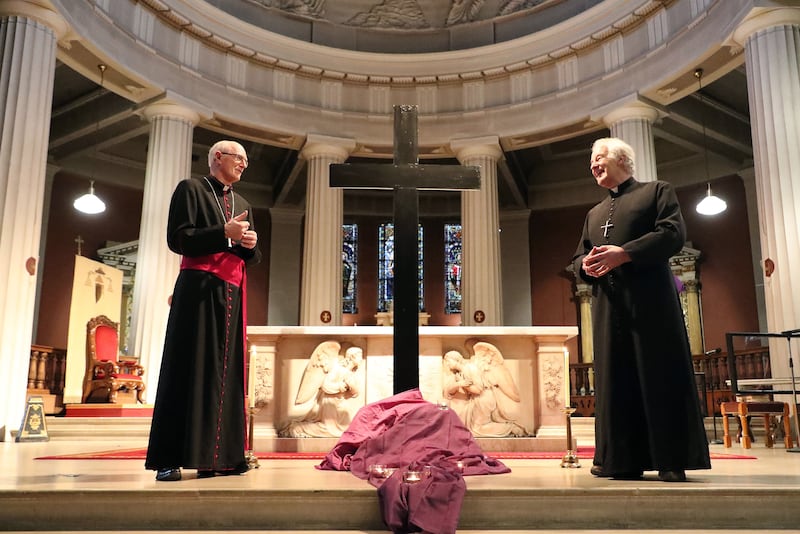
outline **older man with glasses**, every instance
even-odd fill
[[[244,473],[249,468],[245,456],[245,322],[244,317],[245,265],[259,262],[261,258],[249,203],[233,189],[249,163],[242,144],[225,139],[211,147],[208,156],[210,175],[182,180],[172,194],[167,231],[169,249],[183,257],[172,298],[145,468],[157,471],[156,481],[174,481],[182,479],[181,468],[196,469],[198,478]]]

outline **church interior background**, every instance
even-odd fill
[[[470,160],[492,165],[500,256],[488,260],[500,269],[502,326],[580,325],[581,292],[567,268],[587,209],[603,195],[590,177],[587,164],[592,139],[609,135],[628,136],[638,149],[640,168],[676,185],[688,227],[688,247],[696,252],[689,285],[698,290],[699,326],[697,352],[724,345],[724,332],[792,328],[796,309],[771,303],[765,292],[763,265],[773,223],[763,220],[768,208],[768,158],[781,156],[786,147],[754,147],[753,89],[744,40],[751,21],[795,20],[797,9],[774,1],[761,8],[748,1],[567,1],[490,2],[407,2],[396,10],[403,29],[384,39],[387,3],[362,1],[273,3],[232,0],[202,3],[133,1],[24,2],[37,24],[53,25],[52,64],[37,68],[53,77],[48,111],[42,117],[47,165],[35,179],[42,184],[41,234],[30,239],[39,258],[33,309],[27,318],[31,345],[66,348],[72,263],[75,253],[120,266],[136,276],[124,299],[123,350],[157,363],[171,280],[170,259],[162,258],[163,211],[177,179],[205,174],[207,149],[219,138],[237,139],[246,147],[250,163],[239,189],[253,203],[264,261],[248,271],[250,325],[318,324],[319,309],[303,310],[303,285],[312,277],[336,276],[334,325],[374,325],[387,306],[381,235],[391,215],[391,192],[344,190],[335,248],[345,255],[355,248],[355,263],[315,265],[307,276],[309,240],[308,200],[327,173],[318,170],[333,162],[391,161],[391,105],[414,104],[420,108],[420,159],[425,163],[458,164]],[[453,290],[452,227],[462,223],[462,192],[427,192],[420,195],[421,307],[431,325],[455,326],[470,323],[447,298]],[[75,212],[72,202],[91,182],[108,209],[99,215]],[[693,211],[710,187],[729,204],[726,212],[709,218]],[[781,246],[776,284],[796,260],[796,252],[784,258]],[[574,340],[573,362],[586,361],[581,344]],[[787,193],[784,213],[797,210],[798,200]],[[795,108],[786,108],[792,128],[800,121]],[[492,224],[492,218],[479,214],[469,224]],[[789,165],[784,181],[796,176],[797,168]],[[763,62],[793,61],[791,54]],[[5,55],[27,53],[8,46]],[[6,174],[6,188],[17,179]]]

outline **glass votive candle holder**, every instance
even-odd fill
[[[379,478],[385,478],[391,475],[395,470],[384,464],[374,464],[369,466],[369,473]]]
[[[422,479],[423,473],[422,471],[414,470],[408,470],[403,473],[403,481],[407,483],[417,483]]]

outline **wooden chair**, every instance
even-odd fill
[[[772,379],[766,376],[753,379],[739,380],[734,347],[734,337],[788,338],[786,333],[728,332],[726,336],[728,359],[729,380],[732,394],[735,400],[721,403],[720,408],[723,421],[723,442],[725,447],[731,447],[732,441],[729,429],[729,416],[738,416],[741,433],[741,444],[743,448],[750,449],[752,445],[752,439],[749,424],[750,416],[763,416],[766,434],[765,443],[767,447],[773,447],[774,443],[771,425],[771,420],[775,417],[781,417],[784,433],[784,444],[787,449],[792,448],[793,444],[791,432],[789,403],[774,400],[773,395],[791,393],[791,391],[784,391],[773,388],[781,381]],[[742,389],[740,382],[748,384],[758,389]]]
[[[86,348],[87,364],[83,390],[83,403],[101,402],[106,403],[116,403],[119,391],[135,393],[136,402],[144,403],[144,397],[145,385],[142,379],[144,369],[135,358],[120,356],[119,351],[118,324],[104,315],[100,315],[91,319],[87,324]]]

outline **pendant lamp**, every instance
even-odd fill
[[[94,192],[94,180],[90,180],[89,192],[76,199],[73,204],[74,208],[79,211],[86,214],[96,214],[104,212],[106,208],[105,204]],[[104,73],[107,67],[103,64],[99,64],[98,68],[100,71],[100,89],[102,90],[104,82]],[[99,118],[96,125],[95,140],[96,144],[98,135],[100,123]]]
[[[73,204],[77,210],[87,214],[96,214],[104,212],[106,208],[105,204],[94,192],[94,181],[90,181],[89,192],[76,199]]]
[[[703,112],[702,119],[703,145],[704,151],[704,164],[707,183],[707,195],[696,205],[696,211],[702,215],[710,216],[719,214],[727,209],[727,205],[725,201],[718,197],[712,194],[709,178],[709,170],[707,140],[705,115]],[[694,74],[698,81],[698,90],[697,94],[702,104],[704,104],[704,100],[701,93],[703,69],[699,68],[695,70]]]

